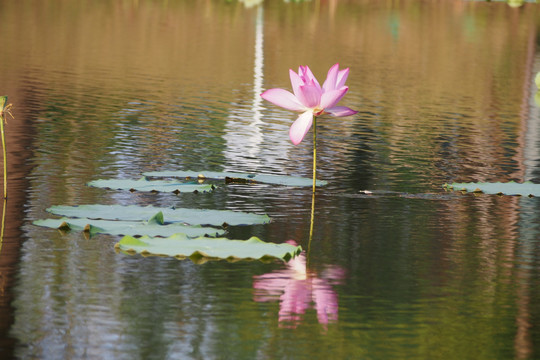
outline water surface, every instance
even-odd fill
[[[345,1],[267,2],[252,7],[237,1],[27,1],[0,1],[0,32],[3,36],[0,93],[9,95],[16,119],[8,119],[9,186],[4,237],[0,254],[0,349],[4,358],[234,359],[325,358],[531,359],[540,357],[540,226],[538,198],[445,193],[441,185],[454,181],[540,181],[540,113],[534,101],[534,76],[540,69],[537,4],[513,8],[501,2]],[[119,237],[100,235],[89,238],[78,232],[64,233],[31,225],[33,220],[50,217],[48,206],[92,203],[225,209],[268,214],[274,221],[264,226],[230,227],[228,236],[245,240],[254,235],[277,244],[293,239],[310,252],[293,262],[215,261],[200,264],[168,258],[129,256],[113,251]],[[309,245],[311,189],[263,185],[227,185],[209,194],[147,194],[88,188],[86,182],[101,178],[138,178],[145,171],[172,170],[245,171],[310,177],[312,140],[309,134],[298,147],[291,144],[286,133],[296,115],[262,101],[258,93],[272,87],[290,88],[287,69],[308,64],[322,82],[329,67],[336,62],[350,69],[349,92],[341,103],[360,112],[348,118],[322,117],[318,122],[318,175],[330,183],[316,192],[314,235]]]

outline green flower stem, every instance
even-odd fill
[[[4,168],[3,167],[4,190],[3,188],[4,194],[4,199],[7,199],[7,161],[6,146],[4,128],[4,119],[3,115],[1,116],[0,117],[0,131],[2,139],[3,155],[3,162]]]
[[[312,174],[313,180],[313,193],[315,193],[316,181],[316,138],[317,134],[316,127],[316,117],[314,117],[313,120],[313,176]]]

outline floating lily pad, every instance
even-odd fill
[[[503,183],[498,182],[496,183],[459,183],[445,184],[444,187],[449,190],[460,191],[474,192],[478,193],[508,195],[535,196],[540,196],[540,184],[535,184],[530,182],[520,183],[513,182]]]
[[[161,208],[150,206],[143,207],[132,205],[127,206],[117,205],[105,205],[94,204],[90,205],[70,206],[61,205],[48,208],[47,211],[60,216],[95,219],[123,220],[132,221],[144,221],[161,211],[164,217],[169,223],[176,222],[186,223],[192,225],[206,225],[221,226],[225,224],[230,225],[252,225],[270,223],[270,218],[266,215],[262,215],[250,213],[225,210],[208,210],[181,208]]]
[[[170,181],[158,180],[150,181],[144,177],[138,180],[126,179],[101,179],[89,182],[88,185],[94,187],[114,189],[122,190],[137,191],[173,192],[175,193],[198,192],[207,192],[212,191],[215,187],[209,184],[195,184],[176,181]]]
[[[63,230],[88,231],[91,235],[96,234],[127,235],[135,236],[136,235],[160,236],[165,237],[170,236],[176,233],[183,233],[188,237],[211,236],[216,236],[223,235],[225,231],[209,227],[194,226],[190,226],[179,223],[164,224],[163,215],[160,211],[159,213],[148,221],[127,221],[99,220],[84,218],[71,218],[51,219],[37,220],[33,222],[35,225]]]
[[[287,260],[303,251],[301,247],[285,243],[281,244],[267,243],[255,237],[245,241],[239,240],[231,240],[224,238],[210,238],[202,237],[190,239],[183,234],[176,234],[167,238],[154,238],[148,237],[136,238],[129,236],[123,237],[115,246],[115,248],[131,254],[138,253],[145,256],[149,255],[170,256],[175,257],[179,259],[190,258],[194,259],[203,257],[207,258],[230,259],[255,259],[278,258]]]
[[[428,193],[412,193],[392,191],[382,190],[362,190],[356,193],[346,193],[338,194],[339,197],[353,198],[366,199],[393,198],[417,199],[426,200],[450,200],[454,199],[459,195],[451,193]]]
[[[259,174],[228,172],[222,172],[204,171],[200,172],[190,171],[160,171],[158,172],[150,172],[144,173],[145,176],[152,177],[170,177],[185,178],[208,179],[213,179],[224,180],[228,182],[255,183],[261,183],[299,187],[307,187],[312,186],[312,178],[307,178],[281,175]],[[316,186],[323,186],[327,184],[327,181],[317,180],[316,182]]]

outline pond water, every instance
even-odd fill
[[[535,103],[534,75],[540,70],[539,5],[528,3],[516,8],[501,2],[453,1],[266,1],[261,5],[226,0],[144,1],[16,1],[0,0],[0,30],[2,40],[0,95],[9,95],[15,119],[7,118],[9,189],[0,259],[0,357],[28,359],[299,359],[303,358],[422,359],[540,359],[540,203],[538,198],[450,193],[441,188],[446,182],[540,181],[540,109]],[[51,205],[102,204],[147,205],[245,211],[271,216],[269,225],[230,226],[227,236],[243,240],[255,236],[274,244],[293,240],[309,251],[290,263],[251,261],[211,261],[201,264],[175,258],[131,256],[113,250],[120,237],[105,235],[87,237],[76,231],[65,233],[32,225],[33,220],[53,217],[45,211]],[[349,92],[341,103],[360,112],[347,118],[321,117],[318,121],[318,177],[329,182],[316,191],[313,239],[309,243],[311,188],[237,184],[224,185],[209,193],[146,193],[90,188],[86,182],[102,178],[138,179],[143,172],[160,170],[237,171],[311,177],[312,140],[309,134],[298,147],[289,142],[288,128],[297,115],[264,101],[258,96],[265,88],[290,88],[288,69],[308,64],[321,82],[332,64],[350,67]]]

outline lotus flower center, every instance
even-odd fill
[[[325,110],[318,107],[317,107],[313,109],[313,114],[314,116],[318,116],[322,114],[323,114],[324,111]]]

